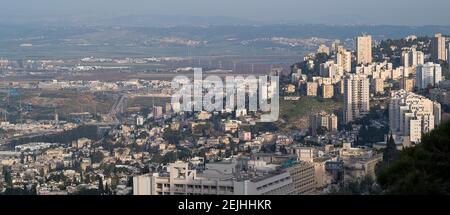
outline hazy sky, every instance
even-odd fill
[[[73,18],[90,16],[95,17],[102,17],[136,15],[176,15],[203,16],[225,16],[248,19],[256,21],[271,23],[285,22],[298,23],[358,24],[387,24],[422,25],[430,24],[443,25],[450,25],[450,0],[444,0],[176,0],[175,0],[0,0],[0,18],[4,21],[22,19],[20,20]]]

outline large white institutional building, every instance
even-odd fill
[[[156,173],[133,177],[133,191],[134,195],[185,195],[189,194],[196,195],[285,195],[310,194],[314,191],[316,186],[314,165],[304,162],[296,163],[287,168],[280,168],[276,165],[267,163],[261,160],[254,160],[246,161],[231,159],[233,160],[211,163],[207,163],[202,170],[194,168],[190,163],[179,161],[169,165],[166,172]],[[245,171],[241,168],[245,167]]]

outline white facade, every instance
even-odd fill
[[[433,86],[437,85],[441,80],[442,82],[442,70],[441,65],[430,62],[428,62],[423,65],[419,65],[417,68],[416,73],[416,87],[419,89],[426,89],[429,85]]]
[[[140,116],[139,115],[136,119],[136,125],[138,126],[142,126],[144,123],[144,117]]]
[[[133,191],[134,195],[185,195],[189,194],[204,195],[284,195],[292,193],[295,189],[293,180],[288,170],[277,171],[265,174],[261,173],[251,176],[247,174],[255,174],[255,172],[249,172],[244,175],[237,176],[240,171],[237,169],[238,165],[235,161],[206,164],[205,170],[200,172],[190,168],[189,163],[179,161],[169,165],[167,173],[156,173],[133,177]]]
[[[402,54],[401,58],[402,66],[407,67],[417,66],[420,65],[424,64],[424,57],[425,59],[424,53],[420,51],[416,51],[416,49],[415,48],[411,48],[411,49],[403,51]]]
[[[309,119],[309,123],[310,131],[313,136],[317,135],[317,129],[321,127],[326,127],[327,131],[333,133],[337,132],[338,120],[337,116],[334,114],[328,114],[324,112],[319,112],[321,113],[314,113],[310,115]]]
[[[363,36],[357,37],[357,45],[356,43],[357,51],[357,63],[358,65],[363,64],[368,64],[372,63],[372,37],[369,35],[365,35],[367,36]]]
[[[370,94],[369,89],[369,79],[364,75],[349,74],[344,80],[344,117],[345,123],[351,122],[363,115],[369,112],[370,108],[369,99],[370,99],[369,94]]]
[[[336,60],[335,60],[337,65],[343,68],[344,72],[348,72],[347,73],[351,72],[352,64],[352,55],[350,51],[345,50],[341,50],[337,52],[336,56]]]
[[[431,101],[425,97],[404,90],[400,90],[392,94],[389,106],[389,115],[390,129],[393,134],[403,136],[410,136],[410,141],[416,143],[420,142],[422,135],[431,131],[438,125],[440,124],[441,116],[441,108],[439,103]]]
[[[430,50],[431,52],[431,59],[434,60],[441,60],[445,61],[447,60],[446,43],[445,45],[446,38],[441,35],[443,34],[437,33],[433,39],[432,37]]]

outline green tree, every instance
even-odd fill
[[[9,166],[3,166],[2,174],[4,175],[4,179],[7,185],[7,187],[11,188],[13,184],[12,179],[11,170]]]
[[[317,130],[317,134],[319,135],[323,135],[327,133],[328,129],[326,127],[320,126]]]
[[[98,176],[98,181],[99,185],[98,186],[98,190],[99,194],[104,194],[105,190],[104,189],[103,181],[102,177]]]
[[[111,195],[111,190],[108,184],[109,183],[106,183],[104,191],[106,195]]]
[[[178,156],[176,152],[169,152],[163,156],[163,163],[165,164],[172,163],[176,161]]]
[[[330,193],[330,194],[335,195],[363,195],[361,194],[368,195],[376,195],[381,193],[381,192],[380,188],[370,176],[365,176],[365,177],[357,179],[353,181],[348,182],[341,187],[337,189],[332,189]]]
[[[163,134],[163,138],[169,142],[171,144],[173,144],[178,145],[180,140],[182,140],[182,136],[181,136],[180,132],[176,132],[169,128],[167,129],[165,129]]]
[[[450,194],[450,121],[443,124],[431,132],[423,136],[420,144],[413,148],[409,148],[402,150],[399,154],[398,159],[380,171],[378,178],[378,182],[387,193],[392,194]]]
[[[90,156],[92,163],[99,163],[103,160],[104,156],[102,152],[98,151],[93,151],[95,152],[92,152]]]
[[[393,137],[392,134],[391,134],[388,141],[387,142],[386,148],[383,155],[383,160],[388,166],[397,159],[398,155],[397,147],[396,145]]]

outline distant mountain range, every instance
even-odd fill
[[[138,56],[185,56],[236,55],[300,55],[315,50],[320,43],[330,44],[334,39],[340,39],[347,48],[353,48],[355,37],[364,33],[371,34],[377,41],[385,39],[399,39],[413,34],[419,36],[433,36],[436,31],[450,36],[450,26],[417,26],[363,25],[335,25],[313,24],[278,24],[274,25],[256,24],[249,21],[231,18],[209,17],[153,16],[128,16],[126,17],[106,18],[99,20],[79,20],[70,22],[64,21],[60,23],[48,23],[37,20],[33,23],[0,23],[0,57],[55,56]],[[239,25],[231,24],[239,21]]]
[[[122,26],[129,27],[133,26],[144,27],[157,27],[180,26],[201,26],[224,25],[247,25],[262,24],[255,21],[239,18],[220,16],[195,16],[173,15],[154,15],[150,16],[146,15],[139,16],[133,15],[135,16],[122,16],[98,20],[99,24],[114,26]]]
[[[60,26],[64,25],[68,26],[85,25],[118,26],[129,27],[159,27],[182,26],[200,26],[223,25],[245,25],[266,24],[266,23],[249,20],[241,18],[237,18],[224,16],[198,16],[176,15],[138,15],[116,16],[107,15],[103,16],[96,15],[88,16],[66,16],[58,18],[53,17],[29,18],[25,15],[21,17],[4,17],[0,14],[0,24],[26,24],[49,25],[58,25]]]
[[[9,16],[7,12],[0,14],[0,25],[19,24],[24,25],[31,24],[35,25],[68,26],[92,25],[109,26],[136,27],[164,27],[187,26],[210,26],[233,25],[281,25],[285,24],[290,25],[306,25],[310,24],[315,25],[363,26],[371,26],[369,20],[361,16],[345,14],[341,15],[324,15],[319,19],[290,20],[278,21],[262,21],[226,16],[167,15],[129,15],[103,14],[82,15],[72,16],[67,15],[42,17],[37,18],[31,15],[24,14],[20,16]],[[412,25],[408,27],[414,28]]]

